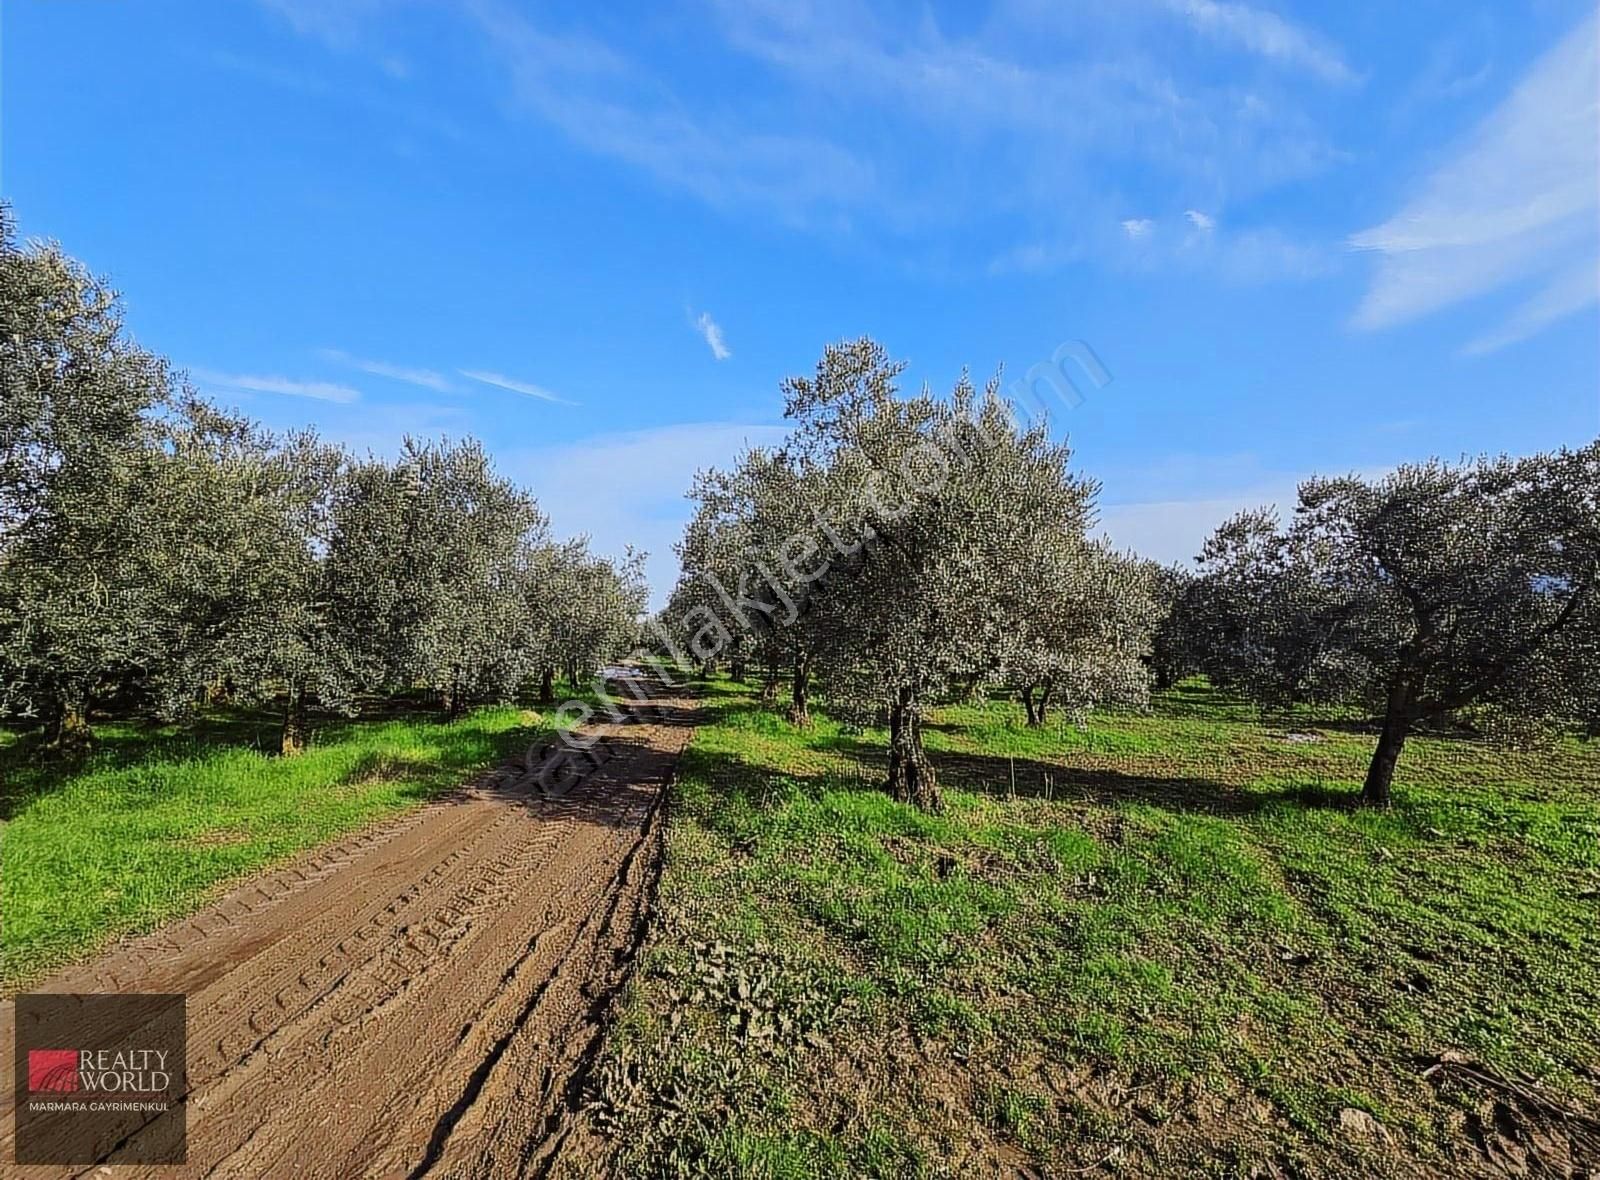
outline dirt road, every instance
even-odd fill
[[[638,944],[659,859],[658,801],[692,729],[692,701],[658,694],[633,724],[607,726],[602,759],[559,800],[546,799],[521,763],[501,768],[439,801],[252,881],[197,915],[49,980],[34,990],[54,992],[182,992],[188,996],[188,1163],[180,1168],[117,1167],[114,1176],[498,1177],[547,1174],[559,1152],[580,1096],[582,1064],[597,1046],[603,1017]],[[27,1169],[27,1175],[90,1175],[95,1168]],[[0,1159],[12,1159],[13,1123],[7,1108]],[[0,1030],[9,1054],[14,1013],[0,1005]]]

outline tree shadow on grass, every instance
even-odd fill
[[[1315,807],[1346,806],[1346,793],[1308,786],[1296,786],[1277,791],[1250,791],[1214,778],[1183,775],[1165,776],[989,755],[943,752],[932,757],[943,786],[999,798],[1084,802],[1110,806],[1136,804],[1157,807],[1167,811],[1224,816],[1250,816],[1281,802]]]
[[[1358,792],[1315,784],[1294,784],[1274,790],[1250,790],[1210,777],[1137,773],[1099,767],[1082,767],[1018,757],[939,751],[929,755],[942,787],[998,798],[1088,802],[1109,806],[1140,804],[1177,812],[1246,817],[1279,806],[1346,810],[1357,806]],[[799,784],[809,790],[882,790],[886,778],[887,750],[861,734],[839,733],[807,740],[806,748],[845,756],[847,766],[820,772],[788,770],[731,754],[693,753],[691,766],[720,792],[731,792],[758,804],[783,792],[789,784]],[[725,712],[754,711],[747,703]]]

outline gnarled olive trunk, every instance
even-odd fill
[[[1392,799],[1392,781],[1398,760],[1409,732],[1410,724],[1408,719],[1391,717],[1386,719],[1364,783],[1360,798],[1365,806],[1389,807]]]
[[[305,706],[303,690],[296,685],[290,685],[285,707],[280,740],[280,754],[288,758],[302,753],[305,745]]]
[[[925,811],[935,812],[942,809],[934,769],[924,750],[922,742],[920,707],[910,689],[901,689],[890,704],[890,742],[887,790],[898,801],[911,803]]]
[[[780,673],[779,667],[776,663],[768,662],[765,667],[763,682],[760,697],[761,703],[769,705],[775,702],[777,698]]]
[[[1391,686],[1383,725],[1376,750],[1371,761],[1360,798],[1365,806],[1389,807],[1392,797],[1392,782],[1397,763],[1414,720],[1412,715],[1413,691],[1410,683],[1401,677]]]
[[[454,719],[460,716],[464,708],[464,697],[459,670],[452,670],[450,681],[442,694],[441,703],[447,718]]]
[[[730,661],[730,677],[734,680],[742,683],[746,679],[747,665],[745,658],[741,655],[733,657]]]
[[[87,718],[87,706],[82,693],[67,693],[57,700],[50,713],[46,728],[46,742],[65,753],[77,753],[87,750],[93,741],[93,733]]]
[[[1020,694],[1020,698],[1025,708],[1027,725],[1034,728],[1040,724],[1034,698],[1035,689],[1034,685],[1030,684],[1023,687]]]
[[[791,701],[787,713],[788,720],[798,726],[806,726],[810,724],[809,708],[809,656],[803,653],[796,656],[793,664],[791,686]]]
[[[554,682],[555,670],[553,665],[545,665],[541,671],[541,675],[538,700],[542,704],[553,704],[555,700]]]
[[[1029,728],[1045,725],[1052,688],[1049,682],[1030,684],[1022,688],[1021,697],[1024,704]]]

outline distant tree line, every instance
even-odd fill
[[[614,563],[589,553],[585,541],[555,542],[533,497],[495,473],[480,443],[408,440],[395,461],[354,455],[307,432],[276,435],[197,396],[167,362],[128,339],[114,292],[52,244],[20,244],[9,211],[0,205],[0,716],[38,723],[57,744],[85,743],[95,713],[145,713],[176,719],[219,701],[270,705],[282,710],[282,751],[300,749],[310,706],[349,713],[369,694],[423,692],[448,714],[528,689],[551,701],[558,671],[574,683],[632,644],[647,598],[639,556]]]
[[[814,684],[847,717],[886,724],[890,732],[886,787],[897,799],[937,807],[936,775],[923,750],[922,725],[929,705],[1005,684],[1021,698],[1029,725],[1041,725],[1056,705],[1077,718],[1102,703],[1141,705],[1151,692],[1198,672],[1270,709],[1311,702],[1364,711],[1380,730],[1362,800],[1385,806],[1404,740],[1419,726],[1449,722],[1501,739],[1600,723],[1600,444],[1519,459],[1408,466],[1375,483],[1351,477],[1307,481],[1289,526],[1262,510],[1228,520],[1206,544],[1195,572],[1137,559],[1091,539],[1097,484],[1071,471],[1069,449],[1000,399],[996,381],[980,392],[964,377],[948,398],[899,391],[900,365],[868,338],[829,347],[813,375],[784,383],[791,433],[780,447],[753,450],[728,469],[700,473],[690,495],[697,509],[678,547],[683,572],[656,628],[675,658],[709,664],[724,659],[737,677],[757,676],[769,701],[787,680],[789,718],[804,725]]]

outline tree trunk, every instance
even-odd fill
[[[443,707],[447,718],[453,720],[461,715],[464,704],[459,672],[453,669],[449,684],[443,696]]]
[[[1387,808],[1391,802],[1391,788],[1394,771],[1412,724],[1410,684],[1403,680],[1398,680],[1391,688],[1381,734],[1369,768],[1360,798],[1363,805]]]
[[[890,745],[887,790],[897,801],[910,803],[925,811],[936,812],[942,809],[934,769],[925,752],[922,744],[920,708],[909,689],[902,689],[890,705]]]
[[[1039,727],[1042,723],[1042,715],[1035,703],[1035,685],[1029,684],[1021,690],[1021,699],[1025,707],[1026,715],[1026,722],[1029,727]]]
[[[81,698],[74,696],[67,696],[57,702],[47,729],[47,739],[49,744],[66,753],[80,753],[86,751],[93,742],[93,733],[87,718],[87,710]]]
[[[776,701],[778,692],[779,672],[779,666],[773,662],[768,662],[766,665],[760,699],[763,704],[770,705]]]
[[[553,665],[546,665],[542,668],[538,700],[542,704],[549,705],[555,703],[554,679],[555,670]]]
[[[572,689],[576,692],[580,687],[579,682],[577,665],[576,661],[570,661],[567,666],[567,678]]]
[[[305,743],[305,725],[303,692],[297,687],[291,685],[286,703],[280,742],[280,755],[287,757],[296,756],[303,751]]]
[[[1051,683],[1047,682],[1042,687],[1036,706],[1037,725],[1042,726],[1046,724],[1047,718],[1047,713],[1053,690]]]
[[[741,656],[734,656],[730,662],[730,675],[733,680],[741,683],[745,680],[747,669],[745,658]]]
[[[810,720],[808,705],[809,695],[809,655],[801,654],[795,657],[793,668],[791,687],[791,701],[787,714],[788,720],[798,726],[809,726]]]

